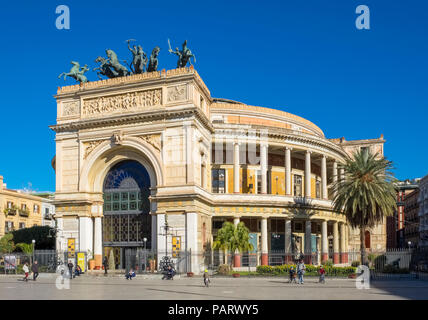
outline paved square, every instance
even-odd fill
[[[126,299],[135,299],[186,300],[190,299],[203,300],[235,299],[239,300],[254,299],[278,299],[285,300],[318,299],[338,300],[349,299],[428,299],[428,281],[404,280],[371,282],[371,289],[363,290],[356,289],[354,280],[348,279],[327,279],[326,284],[319,284],[316,278],[307,278],[303,285],[289,284],[286,278],[212,278],[211,287],[207,288],[203,286],[202,278],[176,278],[171,281],[161,280],[159,276],[139,276],[131,281],[121,277],[84,276],[71,280],[70,290],[58,290],[55,284],[55,275],[42,274],[36,282],[31,281],[25,282],[18,280],[23,278],[18,276],[0,276],[0,300],[28,299],[57,300],[70,299]]]

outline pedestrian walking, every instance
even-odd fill
[[[39,272],[38,262],[36,259],[33,264],[31,269],[33,273],[33,281],[36,281],[37,278],[39,274],[38,270]]]
[[[105,270],[105,275],[107,275],[108,264],[108,260],[107,256],[105,256],[103,262],[104,272]]]
[[[23,279],[23,281],[27,281],[26,282],[28,281],[29,271],[28,263],[26,262],[23,267],[23,272],[24,270],[25,275]]]
[[[73,264],[71,260],[69,260],[68,266],[70,277],[70,279],[73,279]]]
[[[321,266],[319,270],[320,277],[319,280],[320,283],[325,283],[325,273],[326,273],[324,268],[321,264]]]
[[[303,276],[305,272],[305,265],[302,259],[301,259],[298,264],[297,267],[297,273],[299,277],[299,284],[303,284],[304,283]]]

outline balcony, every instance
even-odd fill
[[[23,217],[29,217],[30,213],[29,209],[19,209],[18,212],[19,210],[19,215]]]
[[[15,208],[6,208],[4,211],[4,212],[6,215],[7,216],[15,216],[17,211],[17,209]]]
[[[44,219],[47,220],[52,220],[53,218],[53,214],[47,213],[44,215]]]

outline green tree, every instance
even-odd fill
[[[232,222],[225,222],[222,227],[218,231],[216,239],[213,244],[213,248],[219,250],[223,250],[227,260],[227,252],[230,251],[234,253],[239,252],[243,252],[253,250],[253,246],[250,242],[249,230],[243,222],[238,223],[236,227]],[[227,264],[227,261],[224,262]]]
[[[394,185],[395,179],[392,173],[392,162],[384,158],[378,158],[377,154],[374,155],[368,151],[358,151],[343,164],[339,164],[339,169],[344,169],[344,177],[340,177],[333,187],[335,194],[333,201],[335,211],[344,213],[351,227],[360,229],[360,237],[361,263],[366,264],[365,232],[367,228],[370,228],[383,221],[386,216],[392,215],[396,206],[396,191]]]
[[[11,233],[6,233],[0,240],[0,253],[9,253],[14,251],[15,249],[15,245],[13,239],[13,234]]]
[[[53,228],[46,226],[32,226],[34,227],[20,229],[12,232],[14,241],[17,243],[24,243],[31,244],[33,239],[35,240],[35,249],[54,249],[55,245],[55,237],[49,237],[49,230]],[[51,231],[51,236],[53,233]]]
[[[23,243],[19,243],[15,245],[17,246],[16,247],[20,249],[23,253],[27,255],[31,255],[33,252],[33,245],[31,244]]]

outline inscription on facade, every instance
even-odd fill
[[[83,103],[83,116],[92,116],[109,113],[117,113],[134,111],[160,106],[162,102],[162,93],[161,89],[155,89],[153,90],[149,90],[120,94],[112,96],[85,99]]]

